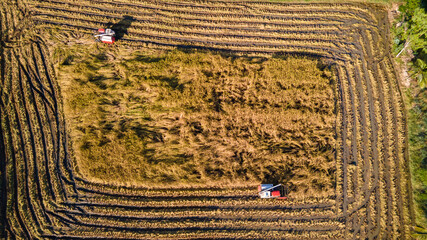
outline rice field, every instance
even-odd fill
[[[182,1],[119,0],[45,1],[39,0],[11,1],[1,2],[0,37],[1,82],[0,124],[1,184],[1,234],[7,239],[229,239],[374,239],[409,239],[413,221],[411,187],[408,165],[406,114],[398,81],[399,75],[390,53],[389,23],[386,5],[354,2],[303,2],[186,0]],[[240,186],[148,187],[126,186],[90,181],[76,171],[61,91],[49,43],[45,33],[49,31],[60,31],[65,40],[78,34],[92,34],[93,30],[110,25],[127,32],[116,43],[122,47],[137,49],[159,49],[163,51],[178,49],[216,51],[229,54],[271,57],[291,55],[317,59],[332,68],[336,84],[336,118],[334,190],[326,196],[294,197],[284,201],[258,199],[254,185]]]

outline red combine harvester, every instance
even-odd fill
[[[258,193],[261,199],[262,198],[266,198],[283,199],[287,199],[287,188],[281,184],[276,185],[270,184],[260,184],[258,187]]]
[[[109,44],[113,44],[115,41],[115,32],[111,29],[98,29],[94,36],[96,39],[96,41],[98,41]]]

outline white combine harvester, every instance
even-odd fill
[[[98,41],[109,44],[113,44],[115,41],[115,32],[111,29],[98,29],[94,36],[96,39],[96,41]]]
[[[258,193],[261,199],[262,198],[266,198],[283,199],[287,199],[287,188],[281,184],[276,185],[270,184],[260,184],[258,187]]]

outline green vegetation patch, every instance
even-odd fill
[[[427,239],[427,143],[426,139],[427,119],[427,94],[426,92],[427,82],[427,15],[426,11],[427,5],[427,1],[415,0],[407,0],[404,4],[399,6],[400,15],[396,20],[393,28],[394,38],[393,50],[396,55],[396,60],[402,64],[406,64],[407,74],[402,80],[408,83],[406,90],[406,105],[408,109],[409,151],[413,193],[415,205],[415,215],[416,225],[413,237],[417,239]],[[413,79],[417,82],[407,80]]]
[[[422,228],[427,229],[427,153],[427,118],[426,114],[427,110],[427,90],[414,87],[412,88],[408,88],[406,96],[407,96],[407,103],[409,107],[409,151],[411,163],[412,184],[414,192],[415,207],[415,215],[417,224]],[[426,230],[418,230],[422,232]]]
[[[65,101],[65,114],[72,139],[79,172],[92,181],[144,186],[179,185],[206,185],[255,184],[261,182],[286,182],[295,191],[327,194],[333,192],[334,166],[335,104],[334,100],[335,86],[331,80],[331,73],[328,69],[319,70],[317,61],[306,59],[253,58],[226,56],[210,52],[184,52],[180,51],[160,52],[150,50],[130,51],[100,47],[96,49],[87,49],[77,46],[66,54],[62,52],[62,63],[59,68],[59,79]]]

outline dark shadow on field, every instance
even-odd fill
[[[264,54],[269,52],[261,51],[257,51],[239,52],[238,50],[236,55],[236,50],[224,48],[210,47],[194,45],[177,44],[169,43],[164,43],[155,41],[145,40],[128,39],[127,41],[131,42],[135,42],[151,44],[161,46],[173,47],[180,51],[185,53],[200,52],[209,52],[219,54],[224,57],[231,57],[233,60],[238,58],[255,59],[259,60],[261,63],[268,60],[270,58],[250,55],[256,53],[260,53]],[[322,60],[326,65],[330,66],[334,65],[333,60],[325,58],[325,56],[320,54],[299,52],[295,51],[295,52],[290,51],[284,52],[277,52],[271,53],[273,58],[277,58],[286,59],[290,57],[304,57],[309,59]]]
[[[128,29],[131,25],[136,19],[133,17],[128,15],[124,15],[122,19],[118,22],[114,24],[111,23],[111,22],[107,24],[108,28],[111,28],[116,34],[115,38],[117,39],[115,40],[120,40],[126,34],[128,34]]]
[[[181,91],[182,92],[184,88],[184,85],[180,83],[178,78],[173,76],[174,77],[158,76],[152,76],[151,78],[154,80],[161,81],[167,83],[172,89]]]
[[[145,140],[149,139],[150,141],[155,142],[163,142],[163,135],[157,131],[157,129],[153,127],[147,125],[139,124],[141,123],[136,123],[132,126],[130,126],[130,128],[140,139]],[[122,124],[123,120],[121,123]]]
[[[136,57],[131,60],[140,62],[149,63],[155,63],[160,62],[160,61],[165,59],[165,57],[153,57],[142,55],[137,55]]]
[[[176,47],[178,51],[180,51],[186,53],[196,53],[194,52],[203,53],[211,53],[218,54],[223,57],[226,58],[231,59],[231,61],[233,61],[240,58],[240,59],[243,58],[250,61],[251,62],[260,64],[268,60],[268,58],[264,57],[255,56],[251,56],[247,54],[236,54],[236,52],[232,50],[225,49],[221,49],[206,47],[201,46],[181,45],[177,45]]]
[[[263,172],[263,176],[261,180],[262,183],[281,184],[286,184],[294,175],[290,169],[283,169],[279,167],[275,166],[267,166]]]

